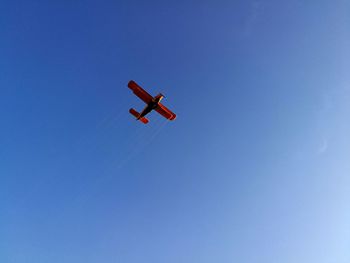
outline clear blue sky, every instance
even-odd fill
[[[346,0],[280,1],[103,1],[2,1],[0,11],[0,263],[85,263],[144,262],[191,263],[195,262],[284,263],[350,263],[350,257],[350,51],[350,2]],[[144,106],[125,86],[131,78],[155,95],[160,91],[167,96],[163,103],[179,115],[175,122],[167,122],[152,112],[149,125],[137,123],[127,111],[131,106],[139,110]]]

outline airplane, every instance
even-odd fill
[[[176,115],[162,104],[160,102],[164,97],[164,95],[160,93],[154,97],[152,96],[143,89],[135,82],[132,80],[128,82],[128,86],[133,92],[136,96],[137,96],[147,104],[145,108],[143,109],[141,113],[137,112],[135,109],[131,108],[129,111],[132,115],[136,117],[136,120],[138,120],[145,124],[147,124],[149,121],[145,116],[154,109],[156,111],[164,117],[169,120],[174,120],[176,117]]]

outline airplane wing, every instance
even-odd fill
[[[170,120],[174,120],[176,118],[176,114],[171,111],[166,107],[163,104],[159,103],[157,108],[155,110],[164,117]]]
[[[129,80],[128,86],[133,92],[133,93],[146,103],[148,104],[148,103],[152,101],[153,97],[143,89],[135,82],[131,80],[130,82]]]

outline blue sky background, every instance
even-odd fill
[[[223,262],[350,263],[350,78],[348,72],[350,65],[350,2],[345,0],[290,1],[0,1],[0,263],[93,262]],[[131,107],[141,110],[144,104],[134,96],[126,86],[131,78],[155,95],[160,91],[167,96],[163,103],[179,115],[176,121],[169,123],[153,112],[150,116],[150,123],[146,126],[133,120],[127,109]]]

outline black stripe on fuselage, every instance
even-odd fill
[[[140,115],[137,119],[140,119],[145,116],[154,109],[158,107],[158,102],[152,101],[143,109],[143,110]]]

